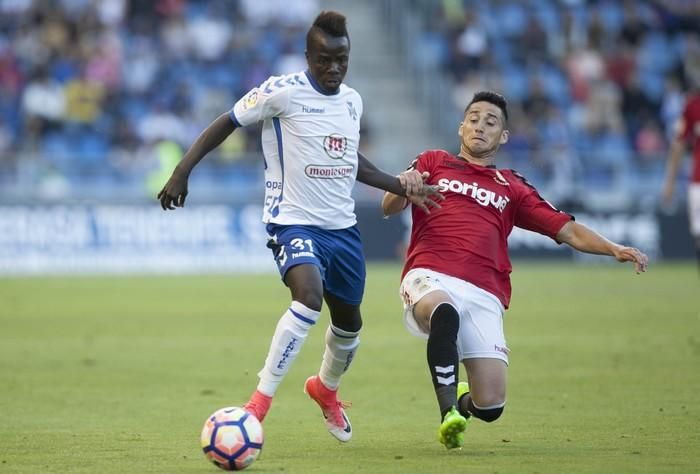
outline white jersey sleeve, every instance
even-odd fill
[[[230,116],[236,127],[243,127],[274,117],[283,116],[288,107],[291,88],[268,87],[283,78],[277,77],[271,77],[260,86],[251,90],[240,99],[236,103],[230,112]]]

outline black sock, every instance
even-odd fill
[[[471,397],[469,392],[467,392],[458,399],[457,408],[461,415],[468,419],[472,415],[469,409],[470,406],[473,406],[471,401]]]
[[[457,407],[459,411],[464,417],[468,418],[472,416],[474,412],[474,407],[473,403],[471,399],[470,393],[466,393],[459,398]]]
[[[456,342],[459,329],[459,316],[456,309],[450,303],[442,303],[435,308],[431,317],[430,330],[427,346],[427,359],[441,414],[441,420],[451,407],[457,405],[458,355]]]

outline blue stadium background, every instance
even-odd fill
[[[610,237],[640,246],[657,259],[692,256],[683,199],[689,168],[688,159],[679,178],[677,206],[660,211],[658,201],[670,137],[688,88],[700,75],[700,6],[693,0],[646,1],[512,0],[477,1],[361,0],[350,2],[313,0],[158,0],[150,2],[123,0],[0,0],[0,245],[0,273],[33,273],[83,271],[221,271],[270,267],[257,214],[263,190],[259,130],[254,127],[237,131],[195,170],[190,187],[192,209],[165,216],[152,199],[183,152],[209,122],[269,75],[302,70],[305,33],[319,9],[336,9],[348,15],[352,47],[350,72],[346,81],[364,96],[363,150],[383,169],[396,173],[424,148],[457,149],[456,131],[465,104],[476,90],[493,88],[509,98],[511,141],[502,151],[500,166],[515,168],[531,180],[552,203],[578,214]],[[369,258],[393,258],[400,253],[407,226],[400,218],[382,222],[378,206],[379,192],[359,185],[355,191]],[[511,241],[515,255],[571,255],[541,240],[517,233]]]

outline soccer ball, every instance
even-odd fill
[[[247,468],[259,457],[263,444],[263,431],[261,423],[253,415],[238,407],[228,407],[217,410],[207,419],[201,433],[201,442],[202,448],[207,458],[220,468],[224,470],[241,470]]]

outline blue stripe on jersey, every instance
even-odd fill
[[[307,324],[314,325],[315,323],[315,321],[309,318],[307,318],[296,312],[290,308],[289,307],[289,311],[296,317],[302,321],[306,322]]]
[[[231,120],[236,128],[241,128],[242,126],[235,115],[235,113],[233,109],[231,109],[229,113],[229,116]]]
[[[271,212],[272,216],[275,217],[279,214],[279,203],[283,200],[284,182],[284,158],[283,151],[282,134],[281,129],[280,122],[278,117],[273,117],[272,120],[274,129],[277,141],[278,155],[280,163],[281,173],[281,177],[282,187],[281,187],[279,200],[276,206]]]
[[[313,88],[318,92],[324,95],[329,96],[336,95],[340,92],[340,88],[333,92],[329,92],[322,88],[311,75],[309,71],[307,70],[304,72],[310,83]]]

